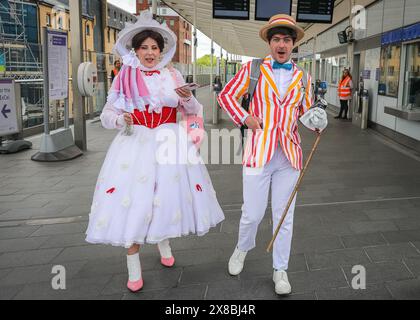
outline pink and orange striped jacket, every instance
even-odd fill
[[[280,145],[293,167],[297,170],[303,170],[303,159],[300,136],[298,132],[298,121],[301,116],[308,111],[313,104],[312,81],[309,74],[306,91],[302,82],[303,74],[293,62],[293,76],[291,84],[285,96],[281,99],[275,80],[272,67],[273,59],[270,55],[265,58],[261,68],[261,76],[259,80],[252,100],[250,104],[249,113],[242,108],[239,102],[240,98],[247,92],[250,82],[250,74],[251,62],[246,63],[236,76],[227,84],[218,97],[218,101],[221,106],[238,126],[242,125],[242,121],[248,114],[260,118],[263,123],[262,130],[257,130],[256,134],[249,130],[244,152],[243,164],[248,167],[257,168],[264,167],[272,158],[276,150]]]

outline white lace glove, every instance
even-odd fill
[[[314,131],[321,131],[321,132],[327,128],[328,124],[328,119],[326,111],[321,108],[317,107],[311,109],[303,115],[300,119],[301,123],[306,127],[311,130]]]
[[[117,129],[120,129],[125,127],[126,125],[126,123],[124,119],[124,114],[120,114],[122,115],[117,116],[116,125]]]

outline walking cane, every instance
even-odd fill
[[[283,223],[287,215],[289,209],[297,193],[299,187],[305,174],[308,167],[317,148],[319,144],[322,133],[321,132],[317,132],[317,138],[303,170],[301,173],[297,183],[285,209],[283,213],[283,215],[275,232],[273,237],[267,249],[268,254],[272,249],[274,244]]]

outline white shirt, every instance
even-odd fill
[[[275,83],[278,89],[280,94],[280,98],[283,100],[292,81],[293,77],[293,67],[292,70],[280,69],[273,69],[273,72]],[[242,118],[242,123],[246,123],[245,122],[249,115],[245,115],[243,119]],[[293,63],[290,59],[287,63]],[[273,58],[273,64],[275,60]]]
[[[293,77],[293,69],[289,71],[290,70],[282,69],[273,69],[274,78],[275,82],[280,94],[280,98],[283,100],[292,81]],[[287,64],[292,63],[290,59],[287,63]]]

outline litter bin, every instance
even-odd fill
[[[186,79],[186,83],[193,83],[194,81],[193,75],[187,75]],[[196,90],[193,90],[192,92],[194,96],[195,98],[196,96]]]
[[[216,76],[214,80],[213,87],[213,125],[217,125],[219,121],[219,112],[220,106],[217,100],[217,96],[219,95],[223,88],[223,87],[220,76]]]
[[[361,128],[363,129],[367,129],[368,120],[369,108],[369,94],[368,90],[364,89],[362,92],[360,100],[361,106]]]
[[[218,94],[222,91],[222,85],[221,78],[220,76],[216,76],[214,80],[213,86],[213,90]]]

